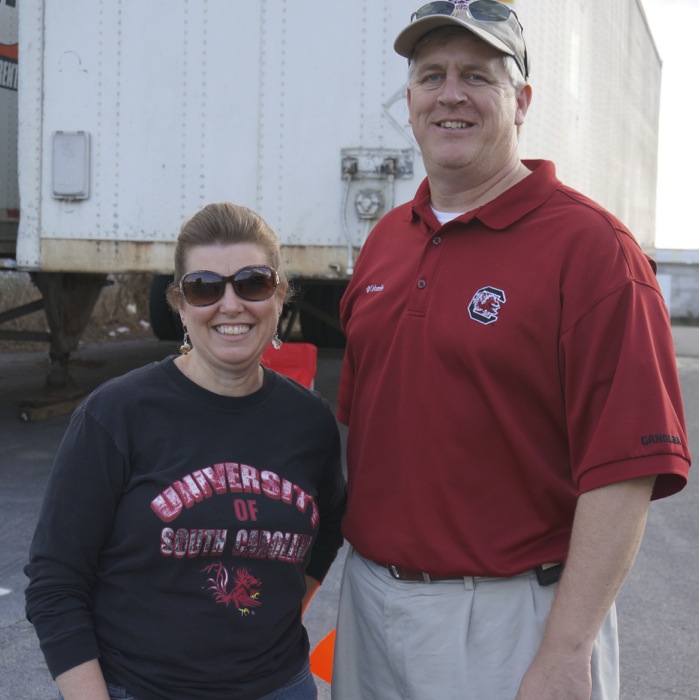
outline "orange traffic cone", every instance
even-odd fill
[[[310,655],[311,669],[312,673],[329,684],[330,684],[332,679],[333,659],[336,630],[334,629],[320,641]]]

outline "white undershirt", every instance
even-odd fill
[[[431,205],[432,210],[440,224],[442,226],[446,223],[460,216],[466,212],[443,212],[437,210]]]

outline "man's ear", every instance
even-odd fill
[[[515,125],[520,126],[524,123],[526,115],[532,99],[532,87],[527,83],[519,92],[516,97],[517,105],[515,116]]]

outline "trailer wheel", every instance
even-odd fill
[[[155,336],[161,340],[181,340],[183,335],[183,329],[179,315],[173,312],[167,302],[165,294],[167,289],[173,278],[167,275],[154,275],[152,279],[149,298],[149,308],[150,322]]]
[[[330,348],[344,348],[346,341],[339,324],[339,304],[347,285],[345,281],[337,281],[328,283],[310,282],[302,284],[299,304],[300,312],[300,324],[303,340],[319,347]]]

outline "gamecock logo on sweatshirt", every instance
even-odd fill
[[[252,575],[246,567],[235,568],[231,567],[233,574],[232,581],[230,581],[228,571],[222,563],[216,562],[206,567],[203,571],[210,574],[207,582],[216,602],[228,606],[233,604],[242,616],[254,615],[253,609],[261,605],[260,594],[261,580]]]

